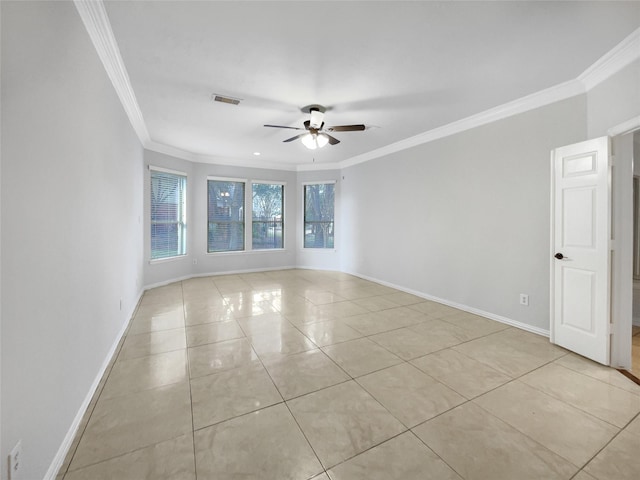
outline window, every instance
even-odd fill
[[[278,249],[283,248],[283,227],[284,195],[284,185],[280,184],[257,183],[253,183],[252,188],[252,249]]]
[[[160,170],[151,169],[151,192],[150,213],[151,235],[151,260],[178,256],[186,254],[186,175]]]
[[[334,200],[335,184],[331,183],[324,183],[320,184],[312,184],[304,185],[304,248],[334,248]]]
[[[244,238],[244,210],[245,182],[225,179],[219,180],[208,179],[208,234],[207,251],[210,253],[214,252],[241,251],[245,249]]]

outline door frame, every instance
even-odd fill
[[[633,239],[633,280],[640,280],[640,175],[636,175],[634,168],[633,181]],[[635,141],[634,143],[634,154],[635,152]]]
[[[633,279],[633,165],[633,133],[640,130],[640,115],[610,128],[607,132],[611,142],[611,168],[610,179],[611,201],[611,212],[610,267],[610,315],[611,329],[609,366],[629,370],[631,366]],[[550,339],[553,343],[554,326],[550,325]],[[550,245],[554,246],[553,225],[551,231]],[[553,187],[551,192],[551,206],[553,203]],[[640,151],[637,155],[640,162]],[[553,150],[550,157],[553,159]],[[552,320],[554,315],[550,312]]]
[[[633,146],[633,133],[640,129],[640,115],[613,127],[606,132],[612,139],[613,170],[612,175],[612,237],[611,308],[612,328],[610,365],[615,368],[631,369],[632,304],[633,298]]]

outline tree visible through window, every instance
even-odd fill
[[[334,200],[335,184],[312,184],[304,186],[304,248],[334,248]]]
[[[253,183],[252,188],[252,249],[268,249],[283,248],[283,224],[284,186],[280,184]]]
[[[245,249],[244,244],[244,201],[245,183],[236,181],[208,180],[208,252],[241,251]]]
[[[151,235],[151,259],[159,259],[183,255],[186,253],[186,210],[185,206],[186,194],[186,176],[151,169],[151,192],[150,213]]]

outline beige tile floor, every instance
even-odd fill
[[[143,479],[288,480],[539,479],[640,479],[640,388],[622,375],[550,344],[545,338],[348,275],[334,272],[290,270],[192,279],[152,290],[145,294],[115,358],[97,392],[57,480]]]

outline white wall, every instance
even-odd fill
[[[142,150],[71,2],[5,2],[1,7],[1,110],[0,189],[1,301],[0,318],[1,416],[0,457],[3,461],[14,444],[22,438],[24,478],[42,478],[53,460],[108,353],[135,305],[141,287],[190,275],[294,266],[346,270],[511,319],[539,330],[548,330],[549,234],[549,152],[552,148],[603,134],[611,127],[640,113],[638,61],[584,95],[340,171],[291,172],[196,164]],[[285,222],[296,227],[287,229],[284,252],[206,255],[206,177],[210,175],[287,182]],[[149,265],[148,176],[145,163],[185,171],[189,176],[189,257],[172,262]],[[327,252],[302,249],[302,183],[336,179],[336,248]],[[529,293],[531,306],[518,306],[518,293]]]
[[[149,172],[145,173],[145,192],[144,196],[145,208],[145,286],[151,286],[190,276],[245,271],[291,268],[296,266],[296,220],[299,214],[297,206],[296,181],[296,173],[292,171],[238,167],[190,162],[155,152],[145,151],[145,163],[183,172],[188,173],[187,224],[187,256],[160,262],[150,263],[149,186]],[[210,176],[245,179],[249,190],[251,181],[285,182],[285,234],[283,250],[218,253],[207,254],[207,179]],[[246,240],[249,248],[250,239]],[[251,222],[248,216],[245,221]]]
[[[640,175],[640,129],[634,133],[633,138],[633,155],[634,153],[633,171],[634,175]]]
[[[341,213],[343,218],[342,259],[343,270],[388,282],[415,291],[513,320],[542,331],[549,329],[549,232],[550,152],[553,148],[583,140],[586,135],[586,98],[582,95],[576,97],[346,169],[342,170]],[[530,307],[519,306],[519,293],[529,294]]]
[[[2,441],[1,429],[2,409],[2,311],[1,307],[2,303],[2,277],[0,273],[0,472],[5,471],[4,451]],[[2,210],[2,191],[1,189],[2,179],[2,110],[0,107],[0,213]],[[2,10],[0,7],[0,79],[2,76],[2,23]],[[1,216],[0,219],[0,267],[2,263],[2,227]],[[2,97],[2,82],[0,81],[0,100]]]
[[[143,152],[72,2],[1,2],[2,16],[2,146],[1,220],[2,224],[2,407],[1,430],[3,460],[17,441],[22,439],[24,479],[43,479],[65,438],[109,352],[135,306],[142,283],[143,240],[142,235]],[[6,468],[2,468],[2,479],[6,478]]]
[[[607,134],[608,129],[640,115],[640,58],[592,89],[587,94],[588,138],[596,138]]]
[[[334,270],[340,270],[340,245],[343,239],[340,209],[340,170],[330,170],[298,172],[284,170],[262,169],[190,162],[157,152],[145,151],[145,164],[183,172],[188,175],[187,220],[188,227],[186,256],[154,263],[150,263],[149,184],[149,171],[145,168],[144,193],[144,248],[145,254],[144,285],[149,287],[192,276],[211,275],[234,272],[289,268],[295,267]],[[285,182],[285,227],[284,250],[235,252],[207,254],[207,180],[208,176],[246,179],[249,183],[253,180]],[[308,182],[318,182],[335,181],[336,185],[336,244],[334,249],[303,249],[303,183]]]

